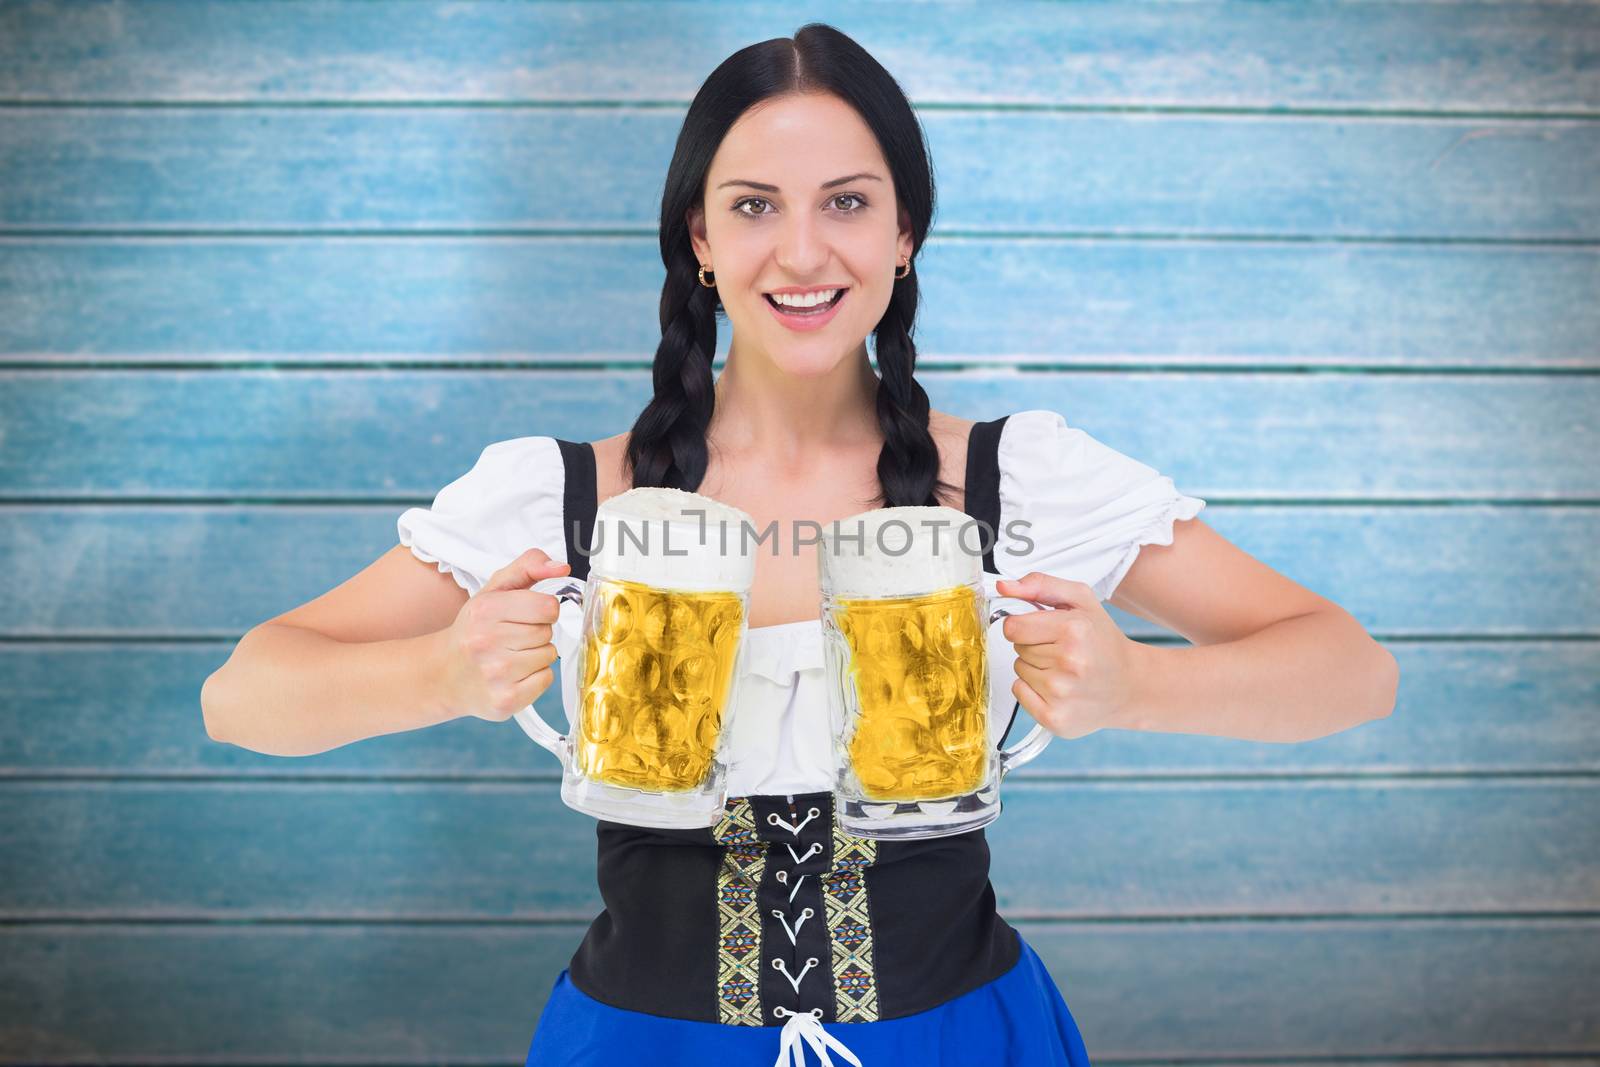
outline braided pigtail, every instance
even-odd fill
[[[628,439],[627,454],[634,487],[666,487],[697,491],[706,471],[708,459],[706,436],[713,412],[715,395],[712,362],[716,347],[716,290],[699,283],[697,262],[685,241],[673,258],[680,261],[669,266],[661,294],[660,313],[662,334],[653,363],[654,395],[635,421]]]
[[[916,351],[912,336],[913,322],[918,304],[917,274],[913,270],[905,278],[896,280],[888,307],[875,332],[880,384],[875,397],[880,428],[885,438],[877,466],[881,489],[879,506],[935,506],[941,503],[935,493],[953,497],[956,488],[938,477],[940,462],[937,447],[929,428],[930,401],[914,375]]]

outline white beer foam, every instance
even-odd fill
[[[982,549],[989,534],[968,513],[944,506],[903,506],[876,509],[824,525],[818,555],[820,586],[838,596],[880,597],[916,595],[978,580],[982,572]]]
[[[591,569],[610,577],[641,582],[660,588],[700,590],[749,591],[755,572],[755,539],[742,534],[742,523],[754,530],[754,522],[745,511],[699,494],[668,487],[637,487],[602,502],[596,511],[594,539],[601,547],[589,559]]]

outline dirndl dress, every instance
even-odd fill
[[[737,790],[733,783],[828,781],[829,745],[821,691],[820,627],[796,623],[751,631],[752,653],[732,746],[736,772],[720,821],[707,829],[666,830],[598,820],[597,879],[606,906],[551,991],[528,1052],[526,1067],[559,1067],[644,1062],[656,1065],[891,1067],[897,1065],[1085,1067],[1089,1062],[1077,1025],[1039,956],[997,912],[984,829],[930,839],[878,840],[849,835],[837,822],[832,789],[803,787],[794,793]],[[597,494],[591,446],[558,439],[563,521],[562,543],[575,577],[586,576]],[[965,511],[997,529],[1002,507],[999,445],[1007,417],[974,425],[969,443]],[[563,703],[578,707],[577,668],[563,663]]]
[[[811,621],[749,629],[750,669],[741,680],[725,811],[716,827],[666,831],[598,820],[598,885],[605,905],[550,992],[527,1055],[528,1067],[626,1063],[743,1065],[858,1064],[864,1067],[1088,1064],[1084,1042],[1061,994],[1032,948],[998,915],[983,828],[936,839],[872,841],[842,832],[834,817],[820,625]],[[1035,409],[972,424],[968,438],[964,511],[1001,535],[984,550],[983,572],[1015,578],[1034,570],[1081,580],[1107,600],[1145,543],[1171,544],[1173,521],[1195,517],[1206,501],[1179,492],[1168,476],[1097,441],[1053,410]],[[571,564],[571,578],[585,579],[600,487],[592,444],[533,434],[489,445],[471,470],[439,492],[431,509],[409,508],[398,522],[400,542],[475,594],[495,571],[534,544]],[[997,692],[1008,686],[1011,657],[997,626],[990,635]],[[577,665],[562,658],[562,704],[577,708]]]

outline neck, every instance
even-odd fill
[[[872,369],[864,342],[856,350],[824,374],[799,376],[785,372],[770,360],[741,354],[738,344],[731,345],[729,358],[715,385],[715,405],[708,437],[722,450],[769,457],[775,464],[788,465],[824,449],[847,447],[880,439],[876,409],[877,373]]]

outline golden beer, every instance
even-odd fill
[[[984,605],[973,586],[962,584],[925,595],[883,598],[836,598],[832,616],[848,647],[846,675],[856,703],[855,728],[847,743],[849,762],[866,798],[877,801],[921,801],[968,794],[984,785],[990,758],[988,723],[990,695]]]
[[[598,579],[589,609],[593,614],[580,656],[580,707],[573,728],[573,768],[594,781],[652,792],[694,790],[705,782],[718,746],[734,671],[745,608],[739,593],[666,590],[623,579]]]

